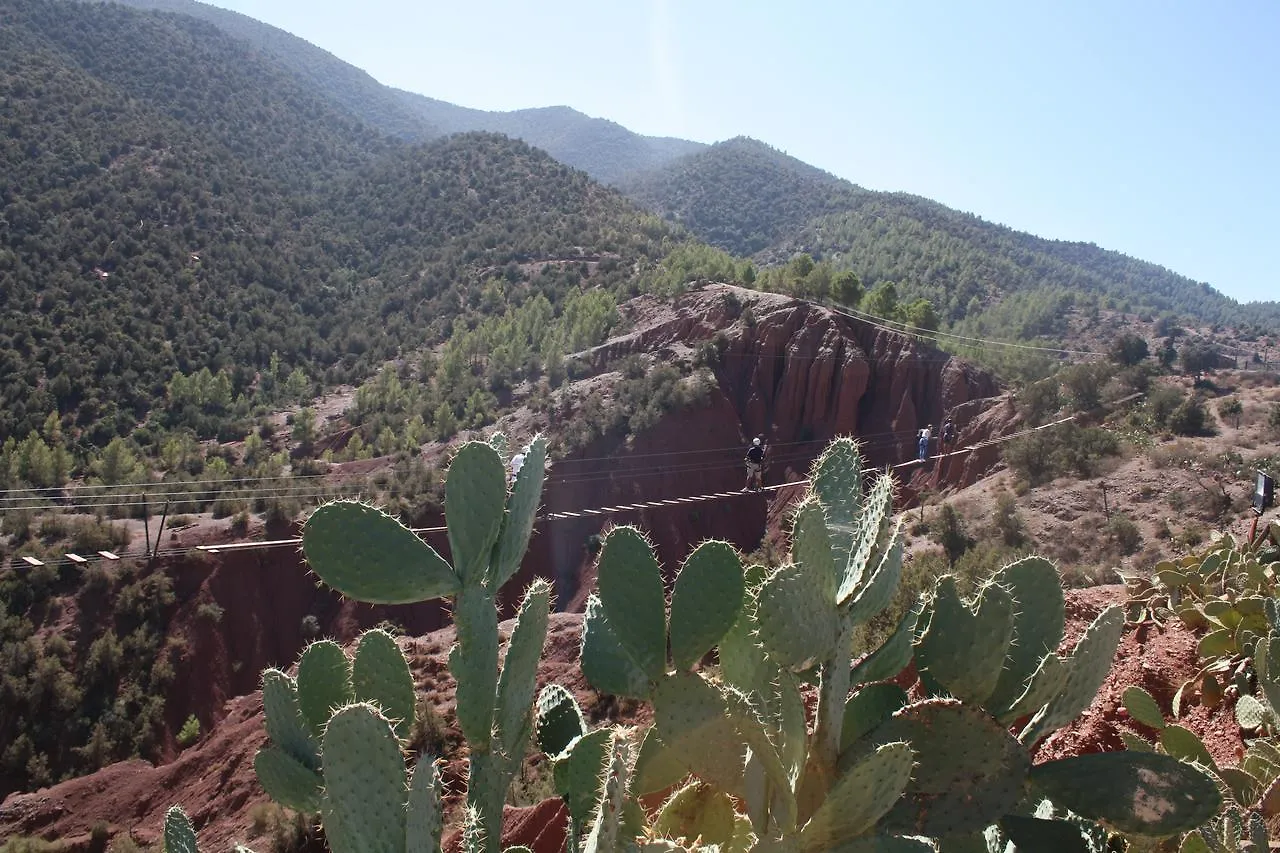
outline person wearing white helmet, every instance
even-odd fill
[[[766,453],[762,438],[756,436],[747,452],[745,460],[747,472],[747,480],[743,491],[761,491],[762,485],[762,471]]]

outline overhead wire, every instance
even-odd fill
[[[698,495],[659,499],[615,506],[595,507],[547,513],[540,516],[540,520],[553,520],[636,511],[647,508],[661,508],[696,502],[749,495],[749,492],[719,492],[706,495]],[[238,551],[270,548],[301,544],[300,538],[276,540],[259,540],[164,549],[158,547],[152,552],[127,552],[113,555],[115,560],[145,558],[170,558],[198,552],[216,554],[225,551]],[[1072,415],[1052,422],[928,457],[928,462],[968,453],[1074,420],[1076,416]],[[73,560],[68,557],[38,560],[38,564],[50,566],[78,565],[112,559],[107,557],[79,556],[79,560]],[[808,483],[807,478],[764,487],[761,491],[776,491]],[[416,533],[435,533],[447,531],[445,526],[410,528]],[[922,461],[918,459],[884,467],[894,470],[921,465]],[[23,557],[16,557],[14,562],[23,561]],[[635,476],[635,472],[628,472],[628,477]]]
[[[991,346],[999,346],[1030,351],[1036,351],[1059,354],[1098,357],[1105,357],[1104,353],[1081,350],[1074,350],[1062,347],[1050,347],[975,337],[925,328],[882,318],[843,306],[837,306],[831,303],[819,303],[836,313],[854,319],[883,330],[901,334],[906,333],[922,336],[939,337]]]

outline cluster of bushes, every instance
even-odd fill
[[[145,575],[125,562],[114,576],[100,566],[90,566],[83,576],[47,565],[0,575],[0,745],[0,798],[15,790],[33,790],[129,757],[156,758],[164,730],[165,694],[173,680],[175,645],[164,637],[175,599],[170,579],[163,571]],[[59,618],[58,596],[70,593],[76,586],[80,633],[75,647],[59,634],[39,630]]]
[[[611,435],[625,436],[639,433],[656,425],[666,413],[692,406],[705,405],[715,381],[706,369],[685,373],[670,363],[651,366],[642,358],[632,355],[620,367],[620,380],[613,385],[607,397],[598,390],[590,393],[575,410],[564,417],[565,430],[556,452],[566,454],[587,446],[600,437]]]
[[[1004,458],[1017,475],[1032,486],[1039,485],[1061,476],[1070,475],[1086,479],[1096,476],[1101,460],[1116,456],[1120,451],[1119,439],[1108,430],[1097,427],[1083,427],[1074,422],[1067,422],[1051,429],[1037,431],[1009,442],[1005,445]]]

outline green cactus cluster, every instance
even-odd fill
[[[1083,839],[1077,823],[1035,817],[1035,807],[1046,798],[1080,816],[1135,833],[1164,836],[1196,826],[1216,812],[1220,796],[1210,777],[1168,755],[1119,753],[1069,758],[1032,766],[1030,749],[1087,709],[1110,668],[1125,620],[1121,608],[1108,608],[1092,623],[1069,655],[1060,655],[1066,614],[1060,580],[1051,563],[1031,557],[1006,566],[969,601],[962,600],[952,579],[944,578],[924,606],[910,614],[879,650],[854,649],[855,628],[888,605],[902,570],[902,543],[890,519],[892,480],[881,473],[866,487],[856,443],[838,439],[814,465],[812,494],[795,511],[790,561],[774,571],[745,566],[725,543],[707,542],[695,549],[674,579],[669,612],[664,608],[662,571],[642,533],[626,526],[613,529],[604,541],[597,568],[598,592],[589,602],[583,633],[582,669],[595,688],[652,702],[655,723],[644,743],[676,770],[658,778],[669,785],[682,770],[696,778],[689,801],[716,803],[717,792],[743,803],[755,850],[931,849],[920,837],[940,839],[957,849],[1003,833],[1008,822],[1028,844],[1070,834]],[[928,698],[912,703],[902,689],[886,681],[914,661]],[[817,687],[816,721],[810,733],[800,688],[807,683]],[[718,651],[718,674],[697,666],[712,646]],[[652,792],[639,772],[633,779],[633,797]],[[1155,810],[1134,806],[1144,800],[1160,804]]]
[[[921,851],[1096,849],[1101,824],[1139,835],[1166,836],[1190,830],[1217,814],[1221,798],[1214,777],[1169,753],[1133,750],[1032,763],[1033,747],[1087,709],[1110,667],[1125,620],[1121,608],[1104,610],[1068,653],[1061,653],[1066,614],[1060,580],[1050,562],[1030,557],[1006,566],[966,601],[945,577],[879,648],[858,647],[859,627],[887,608],[903,568],[903,544],[892,516],[893,482],[888,472],[867,474],[856,441],[838,438],[814,463],[810,494],[794,511],[790,557],[779,569],[747,564],[728,542],[704,541],[688,555],[670,585],[645,535],[628,525],[609,530],[598,556],[598,584],[584,615],[580,667],[594,689],[651,704],[653,726],[589,729],[572,693],[554,684],[535,695],[535,673],[547,629],[551,588],[539,580],[527,590],[501,666],[496,595],[518,568],[533,526],[545,473],[546,445],[539,437],[526,449],[526,462],[510,489],[505,479],[505,438],[463,444],[447,472],[445,501],[450,560],[378,509],[340,500],[317,509],[303,528],[303,554],[321,580],[349,597],[377,604],[451,598],[457,639],[448,661],[457,685],[457,718],[470,752],[463,843],[468,853],[499,850],[503,799],[535,736],[569,814],[569,850],[593,853],[653,850],[902,853]],[[399,648],[382,632],[368,632],[350,662],[336,644],[316,643],[303,653],[295,680],[274,669],[263,675],[269,744],[259,756],[258,775],[276,800],[319,814],[334,853],[372,850],[405,853],[438,849],[441,826],[439,780],[430,756],[407,768],[401,747],[414,710],[412,681]],[[921,684],[910,695],[893,680],[913,663]],[[812,714],[804,696],[817,694]]]
[[[1267,617],[1266,609],[1277,594],[1277,572],[1280,568],[1280,549],[1270,543],[1270,534],[1249,542],[1220,534],[1203,550],[1174,561],[1161,561],[1149,575],[1122,575],[1129,595],[1126,604],[1129,620],[1134,623],[1150,620],[1158,624],[1175,617],[1192,630],[1203,633],[1197,650],[1204,662],[1201,669],[1181,685],[1174,698],[1174,715],[1179,717],[1183,706],[1194,697],[1212,708],[1222,701],[1225,693],[1234,687],[1240,696],[1250,692],[1247,685],[1252,676],[1252,654],[1258,640],[1266,635],[1276,621]],[[1273,523],[1274,535],[1280,538],[1280,523]]]
[[[1157,701],[1143,688],[1134,685],[1125,691],[1122,702],[1131,719],[1156,732],[1155,741],[1149,741],[1132,730],[1122,729],[1120,734],[1129,750],[1167,754],[1200,767],[1212,777],[1218,785],[1224,807],[1218,818],[1183,836],[1181,850],[1187,851],[1251,849],[1235,846],[1237,841],[1243,844],[1257,838],[1260,831],[1266,839],[1265,821],[1280,817],[1280,741],[1273,737],[1264,737],[1251,740],[1237,766],[1225,766],[1215,760],[1201,739],[1185,727],[1167,722]],[[1255,849],[1267,850],[1266,843]]]
[[[534,727],[535,676],[547,629],[551,592],[549,583],[538,579],[526,590],[500,667],[496,595],[518,569],[533,528],[545,476],[546,442],[538,436],[525,448],[526,462],[510,489],[506,480],[506,439],[498,434],[488,443],[464,443],[453,457],[446,482],[445,510],[452,563],[391,516],[358,502],[338,501],[320,507],[304,524],[302,549],[309,565],[323,582],[348,597],[368,603],[397,604],[451,598],[457,639],[448,661],[455,680],[458,724],[470,748],[464,845],[469,850],[498,851],[503,805],[512,779],[524,759]],[[440,793],[433,759],[424,756],[410,776],[401,753],[414,713],[413,683],[403,654],[388,635],[373,630],[363,635],[350,664],[336,644],[324,641],[309,646],[300,659],[296,681],[273,669],[264,675],[264,694],[271,745],[260,753],[256,767],[265,789],[282,804],[320,813],[334,853],[366,850],[372,838],[380,851],[434,850],[441,834]]]

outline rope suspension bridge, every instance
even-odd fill
[[[103,549],[90,556],[67,552],[62,558],[44,560],[31,556],[16,558],[15,563],[23,563],[30,567],[69,565],[84,566],[92,562],[115,562],[126,559],[151,559],[181,557],[193,553],[215,554],[300,546],[302,540],[298,537],[270,540],[255,540],[160,549],[158,536],[155,550],[117,553]],[[607,516],[651,509],[659,509],[745,497],[755,493],[746,491],[723,491],[710,493],[547,513],[539,515],[539,522]],[[952,450],[888,466],[888,470],[904,470],[971,453],[1075,420],[1075,414],[1048,423]],[[806,478],[761,487],[760,493],[773,493],[809,484]],[[797,463],[813,456],[810,451],[791,452],[769,461],[774,464],[788,459]],[[679,451],[669,454],[641,454],[628,458],[719,453],[721,449],[692,451]],[[548,481],[570,484],[589,481],[570,475],[558,479],[549,476]],[[446,526],[411,528],[417,534],[446,532]],[[697,470],[723,469],[726,462],[718,462],[713,466],[699,464]],[[577,463],[609,460],[613,457],[600,457],[595,459],[568,460]],[[591,479],[605,479],[615,476],[613,471],[598,475],[593,474]],[[695,473],[678,465],[674,469],[679,473]],[[667,477],[673,470],[669,468],[658,473]],[[0,495],[0,508],[4,508],[5,497]],[[813,442],[792,442],[787,444],[813,444]],[[130,503],[119,503],[114,506],[134,506]],[[901,439],[893,438],[891,443],[900,443]],[[627,477],[638,476],[628,471]],[[894,437],[899,433],[883,433]]]

